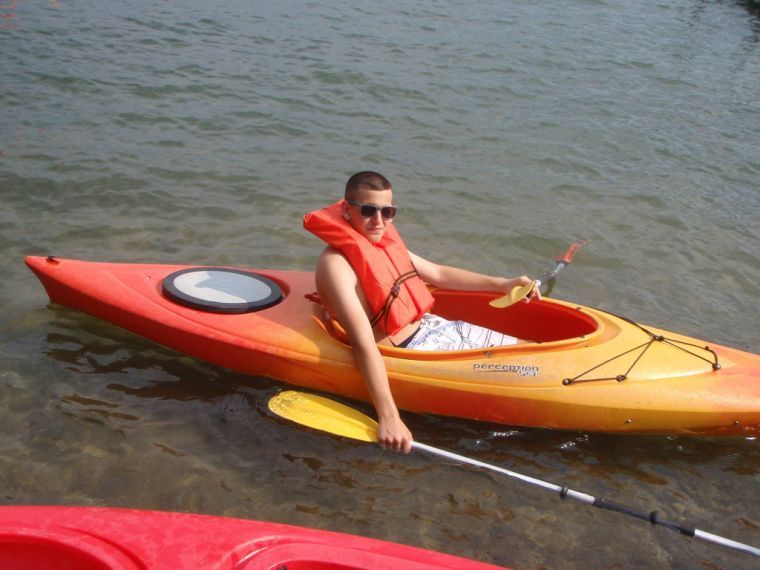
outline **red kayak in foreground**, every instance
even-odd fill
[[[213,516],[110,508],[0,506],[0,570],[47,570],[51,569],[102,570],[353,570],[363,569],[394,570],[418,569],[495,570],[501,567],[436,552],[363,537],[286,525]]]

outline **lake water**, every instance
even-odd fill
[[[321,247],[301,226],[301,214],[338,198],[347,175],[367,168],[389,176],[401,207],[397,222],[411,249],[427,258],[497,275],[540,274],[571,241],[591,240],[557,282],[552,296],[602,308],[639,321],[760,353],[760,11],[755,3],[736,0],[612,0],[349,2],[123,2],[0,0],[0,417],[0,504],[77,504],[162,509],[270,520],[378,537],[518,568],[637,567],[752,568],[754,559],[619,515],[560,500],[546,491],[416,454],[404,457],[276,421],[265,406],[283,383],[246,377],[187,358],[79,313],[50,305],[42,287],[22,263],[25,254],[46,254],[107,261],[210,264],[310,270]],[[408,414],[406,419],[419,440],[646,511],[744,542],[760,545],[760,453],[756,439],[610,436],[520,429]]]

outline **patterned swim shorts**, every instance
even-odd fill
[[[426,313],[421,320],[420,326],[414,335],[403,344],[405,348],[415,350],[439,351],[460,350],[512,345],[516,344],[519,340],[514,337],[497,332],[490,329],[459,320],[451,321],[432,314]]]

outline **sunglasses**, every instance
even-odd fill
[[[394,205],[390,206],[379,206],[372,204],[364,204],[354,201],[346,201],[350,205],[360,207],[360,215],[364,218],[373,218],[378,210],[379,210],[383,219],[390,220],[396,215],[398,207]]]

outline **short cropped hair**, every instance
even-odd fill
[[[385,190],[392,189],[391,184],[384,176],[376,172],[370,171],[363,171],[355,174],[350,177],[346,184],[344,198],[349,199],[361,188],[373,190]]]

